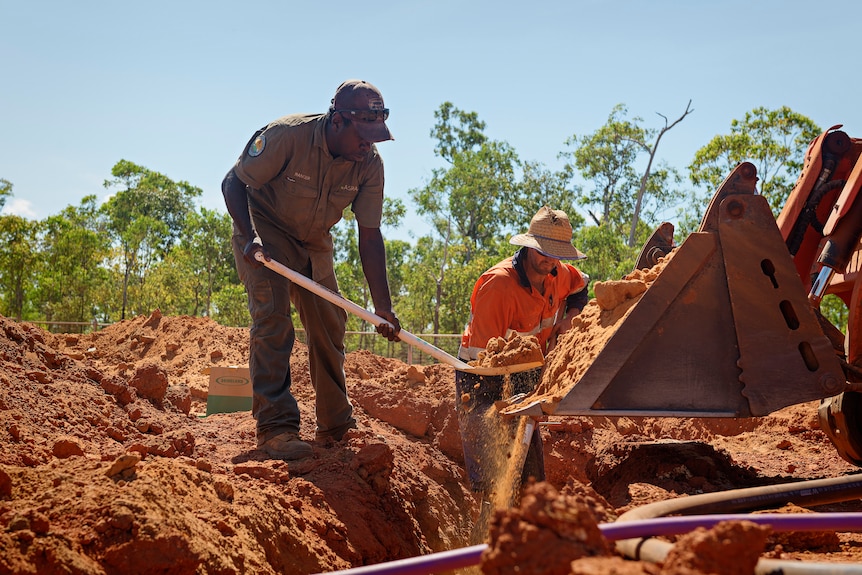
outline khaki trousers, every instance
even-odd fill
[[[295,331],[291,316],[291,302],[295,307],[306,331],[311,381],[315,394],[316,438],[320,439],[332,436],[340,437],[347,428],[354,427],[353,408],[347,396],[344,368],[345,353],[344,340],[347,315],[345,311],[262,266],[254,267],[244,260],[242,251],[248,239],[235,233],[232,243],[237,270],[248,294],[248,307],[252,320],[249,349],[249,366],[253,390],[252,413],[256,420],[258,443],[284,432],[300,432],[300,414],[297,402],[291,392],[290,358],[295,340]],[[293,239],[283,236],[278,242],[267,242],[266,247],[272,258],[311,278],[311,264],[306,250]],[[319,283],[336,292],[338,288],[335,276],[331,275]]]

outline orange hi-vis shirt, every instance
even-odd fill
[[[459,357],[466,361],[478,359],[478,353],[485,350],[489,340],[494,337],[509,337],[515,333],[524,336],[533,335],[537,337],[541,350],[546,353],[553,326],[566,313],[566,301],[569,296],[583,290],[587,284],[585,277],[578,269],[568,263],[558,262],[554,272],[544,278],[544,295],[532,289],[525,275],[515,266],[520,253],[505,259],[482,274],[475,284],[471,297],[471,316],[463,332]]]

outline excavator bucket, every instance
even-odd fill
[[[785,406],[832,396],[844,389],[845,377],[832,345],[822,331],[766,199],[756,193],[756,167],[743,162],[726,179],[715,194],[699,228],[681,243],[658,276],[628,313],[574,385],[505,409],[504,413],[526,415],[665,416],[672,417],[745,417],[766,415]],[[646,245],[637,265],[650,267],[672,243],[672,230],[663,225]]]

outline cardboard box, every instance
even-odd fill
[[[232,366],[228,367],[210,367],[210,378],[208,392],[206,415],[217,413],[226,413],[240,411],[250,411],[252,407],[252,386],[248,367]]]

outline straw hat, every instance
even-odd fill
[[[573,229],[566,213],[560,210],[553,210],[544,205],[531,220],[528,233],[515,235],[510,240],[510,244],[534,248],[546,256],[560,259],[579,260],[587,257],[572,245]]]

